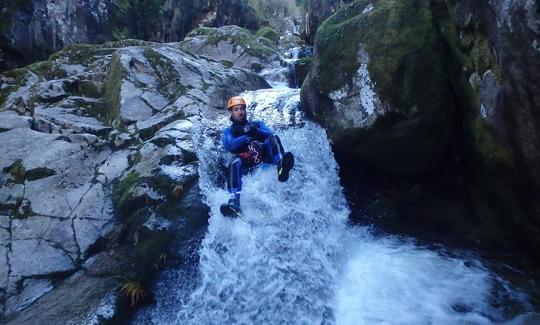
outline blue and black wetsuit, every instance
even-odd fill
[[[254,121],[241,123],[231,120],[234,123],[223,131],[222,140],[225,149],[235,155],[228,167],[227,183],[228,191],[236,194],[241,191],[242,183],[242,175],[248,172],[250,168],[255,166],[262,162],[274,164],[278,164],[281,161],[284,150],[280,140],[262,121]]]

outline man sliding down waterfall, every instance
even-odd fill
[[[234,154],[234,158],[228,164],[227,186],[230,194],[230,198],[227,204],[223,204],[220,209],[223,216],[238,216],[240,213],[240,206],[239,202],[242,184],[242,175],[261,163],[277,164],[278,173],[278,180],[284,182],[288,180],[290,171],[294,165],[294,158],[291,152],[285,152],[278,136],[274,134],[262,121],[247,121],[246,114],[246,103],[242,97],[231,97],[227,103],[227,108],[230,113],[230,118],[232,125],[223,131],[222,140],[224,146],[226,150]]]

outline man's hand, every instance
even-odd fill
[[[251,122],[250,122],[245,125],[247,126],[244,126],[244,133],[250,135],[250,136],[254,136],[258,128],[258,127],[257,123]]]

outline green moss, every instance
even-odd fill
[[[258,38],[257,41],[258,42],[261,44],[270,48],[274,48],[276,43],[267,38],[261,36],[261,37]]]
[[[220,42],[230,40],[233,46],[233,53],[240,51],[254,57],[263,58],[276,54],[276,47],[272,42],[264,38],[258,38],[245,29],[237,27],[232,30],[225,31],[222,29],[215,28],[199,27],[188,34],[186,37],[193,37],[202,35],[206,36],[206,45],[216,45]]]
[[[177,71],[176,67],[170,59],[164,56],[157,51],[151,48],[144,48],[143,54],[153,67],[158,77],[160,89],[167,90],[167,96],[173,100],[186,93],[189,89],[189,87],[183,85],[181,81],[181,76]],[[187,68],[201,75],[201,72],[193,66],[183,62]]]
[[[18,159],[20,160],[16,160],[13,164],[8,167],[4,168],[3,171],[11,176],[11,181],[14,183],[23,183],[25,178],[25,169],[22,163],[22,160]]]
[[[104,88],[105,84],[103,83],[90,80],[80,80],[78,84],[78,88],[77,90],[78,94],[83,95],[81,96],[96,98],[100,98],[103,96],[104,92]]]
[[[225,60],[220,60],[219,62],[223,65],[228,69],[232,68],[234,65],[231,61]]]
[[[121,39],[123,40],[112,41],[104,43],[100,46],[103,48],[121,48],[133,46],[146,46],[151,45],[156,43],[154,43],[138,39]]]
[[[27,70],[23,69],[14,69],[16,70],[11,70],[4,73],[2,75],[5,79],[2,81],[4,84],[2,88],[0,88],[0,106],[2,106],[11,93],[17,90],[21,86],[22,86],[24,81],[26,80],[25,76],[27,75]]]
[[[139,175],[136,171],[131,171],[118,183],[113,186],[113,199],[116,207],[120,208],[126,204],[131,196],[134,189],[141,183],[141,179]]]
[[[481,119],[477,118],[472,127],[473,131],[473,139],[476,151],[484,167],[494,172],[503,168],[511,168],[512,164],[512,159],[508,150],[501,145],[500,141],[496,140],[489,130],[485,122]]]
[[[428,3],[409,0],[402,1],[392,0],[379,0],[374,3],[374,9],[368,14],[362,14],[371,1],[357,1],[334,14],[319,27],[316,37],[316,43],[320,60],[319,64],[320,74],[317,86],[327,94],[350,82],[358,70],[358,56],[359,44],[364,44],[370,58],[368,69],[381,97],[395,107],[407,110],[416,105],[422,110],[436,107],[441,96],[441,89],[447,89],[442,84],[445,78],[439,54],[435,50],[437,46],[436,34],[433,28],[431,12]],[[425,77],[418,79],[418,74]]]
[[[303,83],[303,82],[307,76],[312,63],[312,58],[310,57],[305,57],[307,58],[302,58],[294,62],[294,69],[296,78],[299,85]]]
[[[113,30],[113,37],[122,40],[126,38],[158,40],[160,28],[160,12],[164,3],[164,0],[116,0],[114,3],[116,7],[112,12]]]
[[[122,81],[125,76],[125,72],[121,62],[120,53],[115,53],[112,58],[107,78],[107,82],[106,91],[104,97],[105,103],[103,111],[99,112],[99,115],[110,123],[118,127],[119,121],[114,122],[120,115],[120,109],[121,91]]]
[[[56,174],[57,173],[53,170],[46,167],[39,167],[26,171],[25,174],[24,178],[30,181],[48,177]]]
[[[257,36],[264,37],[268,39],[274,43],[275,44],[277,44],[279,40],[280,35],[273,29],[269,27],[262,27],[264,28],[259,29],[256,33]]]
[[[137,164],[142,160],[142,156],[140,152],[141,151],[137,151],[133,154],[128,155],[128,164],[129,168],[131,168]]]
[[[53,79],[53,70],[54,72],[53,64],[51,61],[47,60],[46,61],[36,62],[24,68],[30,71],[31,71],[37,75],[42,77],[46,79]],[[66,76],[65,73],[64,75],[59,75],[55,77],[59,78],[62,78]]]
[[[101,54],[110,54],[113,50],[104,48],[99,45],[83,44],[72,44],[67,46],[61,50],[53,54],[49,57],[49,61],[62,60],[67,59],[70,64],[81,64],[86,65],[94,60],[94,55]]]

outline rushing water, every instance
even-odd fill
[[[501,323],[513,317],[506,306],[511,305],[524,312],[531,310],[527,296],[490,271],[477,259],[423,248],[404,238],[389,236],[376,236],[367,228],[347,225],[349,210],[340,185],[337,166],[324,130],[314,123],[304,120],[298,110],[299,90],[282,87],[244,93],[249,104],[247,117],[264,120],[279,135],[285,148],[295,154],[296,164],[287,183],[279,183],[275,166],[263,167],[244,177],[241,205],[243,212],[242,220],[222,217],[218,208],[228,197],[223,182],[220,138],[214,135],[230,123],[225,115],[221,119],[203,122],[198,129],[200,188],[211,213],[207,232],[198,251],[198,265],[189,265],[190,271],[172,270],[165,275],[157,289],[157,304],[139,315],[135,323],[174,324],[483,324]],[[521,318],[516,318],[513,323],[521,324]]]

